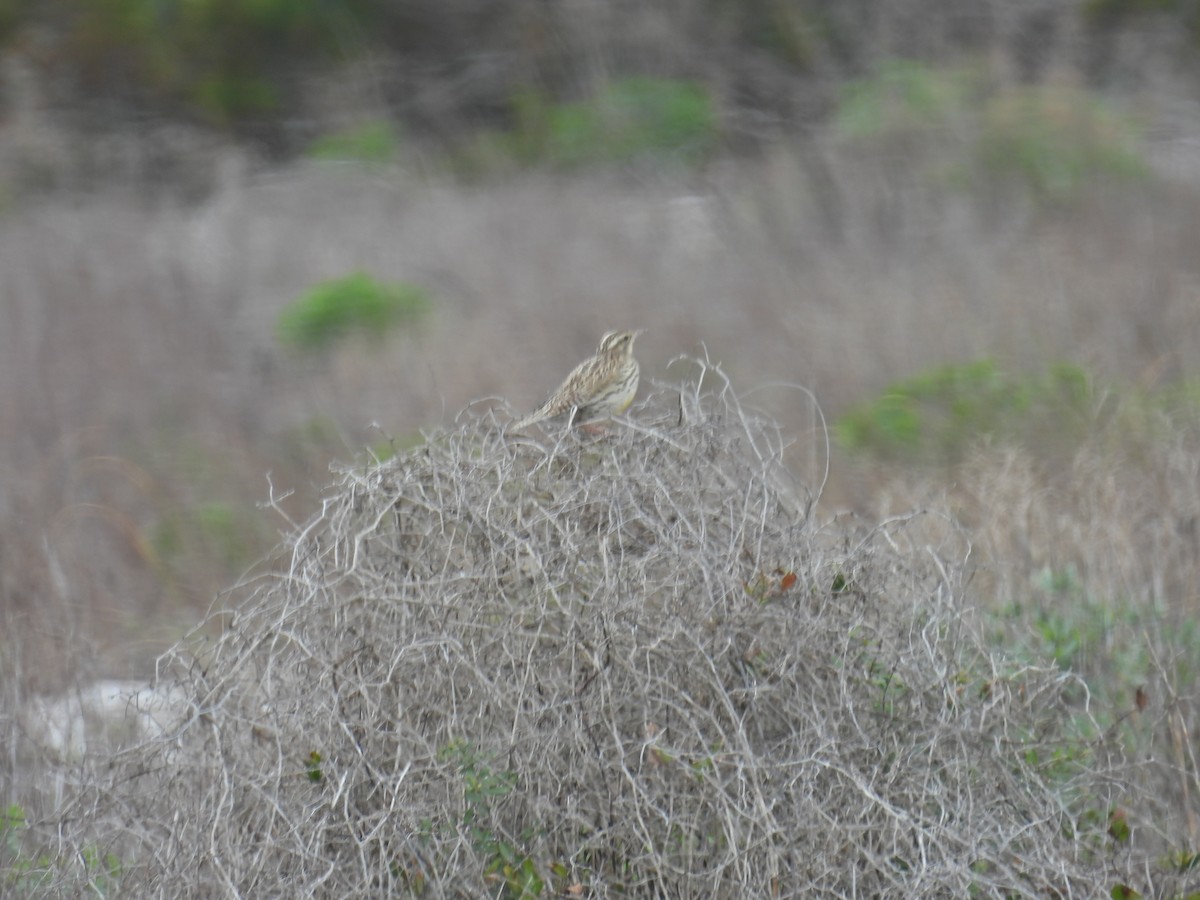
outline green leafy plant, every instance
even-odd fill
[[[1081,7],[1082,15],[1090,25],[1102,27],[1120,27],[1129,18],[1150,15],[1173,20],[1173,25],[1189,34],[1193,43],[1200,42],[1200,21],[1195,4],[1187,0],[1086,0]]]
[[[247,566],[267,543],[267,537],[256,510],[250,503],[233,503],[215,499],[191,504],[173,504],[160,510],[160,517],[148,530],[144,545],[146,558],[159,574],[166,586],[176,588],[187,583],[196,566],[214,568],[232,575]]]
[[[972,71],[964,68],[937,68],[915,61],[897,59],[884,62],[872,76],[850,82],[842,89],[835,115],[836,128],[843,135],[853,138],[889,135],[941,125],[953,115],[961,113],[978,88],[978,79]]]
[[[25,852],[26,835],[29,831],[24,808],[17,804],[12,804],[0,812],[0,894],[32,895],[49,888],[57,867],[67,864],[44,854],[32,856]],[[103,852],[90,843],[79,850],[77,860],[82,862],[87,876],[87,887],[97,896],[108,896],[119,888],[123,867],[121,860],[115,854]]]
[[[849,142],[901,141],[921,151],[913,156],[914,163],[929,175],[963,184],[992,180],[1009,187],[1019,183],[1042,201],[1058,203],[1074,199],[1088,183],[1135,180],[1149,173],[1140,144],[1140,130],[1134,117],[1121,113],[1095,93],[1060,81],[1014,87],[989,83],[983,66],[937,67],[902,59],[884,61],[871,76],[848,83],[841,91],[834,119],[837,133]]]
[[[717,115],[710,95],[703,86],[692,81],[638,77],[612,81],[593,96],[577,102],[555,103],[538,90],[523,90],[514,95],[512,102],[515,124],[511,131],[499,134],[491,132],[480,135],[461,162],[474,169],[511,165],[547,164],[567,168],[638,160],[697,162],[714,149],[718,138]]]
[[[1080,89],[1058,83],[1004,90],[986,103],[978,149],[978,157],[986,170],[1022,181],[1038,195],[1053,199],[1070,198],[1088,181],[1098,178],[1126,180],[1143,176],[1149,171],[1137,147],[1137,129],[1133,119],[1117,114],[1100,99]]]
[[[476,751],[464,741],[454,741],[442,748],[438,758],[454,766],[462,780],[464,810],[459,824],[467,830],[477,851],[488,860],[485,873],[488,878],[503,885],[506,897],[519,898],[541,897],[546,887],[546,881],[531,856],[519,845],[497,834],[493,804],[512,793],[517,788],[517,773],[494,769],[486,756]]]
[[[1171,852],[1164,861],[1164,867],[1182,873],[1192,871],[1200,867],[1200,853],[1189,850],[1176,850]]]
[[[360,41],[365,26],[387,12],[374,0],[351,0],[341,3],[295,3],[288,0],[260,0],[238,3],[227,0],[63,0],[62,33],[56,36],[60,56],[86,78],[138,84],[139,99],[160,103],[179,102],[215,122],[229,125],[279,108],[293,87],[286,75],[289,60],[301,58],[317,61],[345,55],[348,45]]]
[[[355,273],[343,278],[320,283],[284,310],[278,319],[277,331],[279,339],[284,345],[306,351],[324,351],[341,338],[352,333],[379,336],[396,327],[415,325],[429,313],[431,303],[425,291],[420,287],[406,283],[382,283],[363,273]]]
[[[313,158],[325,160],[352,161],[368,163],[382,163],[393,159],[397,153],[398,139],[395,129],[387,121],[373,121],[354,128],[326,135],[313,142],[307,152]]]
[[[1050,661],[1078,676],[1079,685],[1065,694],[1077,705],[1089,701],[1090,714],[1070,724],[1070,731],[1086,741],[1095,737],[1095,728],[1112,729],[1132,752],[1142,747],[1147,735],[1129,715],[1148,701],[1144,686],[1153,681],[1156,666],[1147,634],[1169,634],[1170,653],[1159,664],[1161,673],[1173,684],[1192,684],[1200,674],[1195,661],[1200,658],[1200,626],[1187,617],[1164,618],[1166,610],[1111,593],[1110,587],[1090,585],[1070,566],[1061,568],[1044,568],[1033,577],[1027,593],[996,612],[994,644],[1002,648],[1010,658],[1037,665]]]
[[[1118,883],[1111,888],[1110,896],[1113,900],[1139,900],[1141,893],[1130,887],[1122,883]]]
[[[777,0],[712,0],[706,7],[709,16],[736,32],[740,43],[745,43],[756,54],[764,52],[798,69],[811,69],[822,47],[838,40],[837,29],[829,17],[822,14],[819,4],[797,3],[782,3]]]
[[[700,85],[690,82],[645,78],[631,78],[611,83],[592,101],[555,107],[549,111],[547,154],[552,161],[569,165],[598,161],[620,161],[642,156],[670,156],[693,160],[711,148],[716,134],[715,114],[708,94]]]
[[[305,760],[305,767],[306,777],[313,782],[319,782],[323,779],[324,775],[321,765],[323,761],[323,758],[319,751],[313,750],[312,749]]]
[[[5,43],[16,30],[27,14],[32,5],[31,0],[0,0],[0,44]]]
[[[43,854],[35,857],[26,854],[24,848],[27,825],[25,811],[20,805],[11,804],[0,813],[0,883],[0,888],[10,889],[17,893],[29,893],[48,882],[52,875],[53,860]]]
[[[1094,393],[1088,373],[1071,364],[1058,364],[1043,374],[1013,375],[1006,373],[991,359],[943,366],[893,384],[876,399],[852,408],[835,424],[835,434],[840,445],[851,452],[869,454],[883,459],[950,464],[960,460],[972,443],[984,437],[1023,443],[1069,442],[1082,436],[1093,419]]]

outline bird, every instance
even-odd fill
[[[575,367],[562,383],[537,409],[514,425],[511,430],[518,431],[540,422],[569,415],[569,423],[585,425],[624,412],[632,403],[638,389],[639,365],[632,352],[634,340],[643,330],[628,331],[608,331],[601,339],[595,354]]]

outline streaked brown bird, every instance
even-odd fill
[[[569,424],[588,424],[623,412],[632,404],[637,392],[639,377],[639,365],[632,352],[634,340],[643,330],[629,331],[610,331],[601,338],[595,355],[579,364],[541,406],[513,426],[512,430],[517,431],[542,421],[569,416]]]

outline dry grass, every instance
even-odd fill
[[[466,189],[420,171],[306,167],[233,181],[195,206],[120,194],[40,201],[5,209],[0,226],[0,714],[0,797],[48,818],[67,779],[62,769],[30,762],[17,713],[31,701],[109,677],[149,677],[154,657],[190,628],[214,597],[275,542],[274,526],[254,505],[273,479],[285,514],[303,521],[317,505],[328,461],[380,441],[374,420],[406,447],[418,428],[445,421],[474,397],[501,395],[524,412],[612,327],[649,327],[638,349],[647,376],[679,375],[667,361],[702,344],[744,388],[777,381],[806,384],[832,417],[893,381],[940,363],[993,356],[1016,369],[1068,358],[1117,383],[1153,387],[1191,376],[1200,351],[1200,278],[1193,238],[1200,229],[1200,200],[1194,182],[1157,177],[1139,185],[1096,185],[1066,208],[1040,208],[1030,197],[931,182],[909,154],[858,152],[819,139],[686,174],[558,178],[538,174]],[[1043,637],[1049,616],[1059,637],[1081,637],[1068,661],[1092,691],[1094,717],[1138,757],[1168,762],[1150,773],[1154,797],[1129,806],[1137,842],[1190,853],[1200,844],[1200,787],[1189,749],[1197,732],[1194,614],[1198,597],[1195,428],[1118,417],[1075,457],[1044,460],[1036,449],[985,448],[959,471],[883,471],[835,457],[819,513],[849,506],[869,519],[927,504],[950,509],[971,536],[974,578],[958,597],[981,609],[984,641],[999,656],[1042,663],[1060,650]],[[348,345],[318,367],[280,356],[273,343],[274,316],[313,282],[358,269],[427,286],[439,309],[426,330],[394,338],[380,350]],[[898,567],[930,564],[911,524],[858,547],[849,524],[806,524],[781,565],[814,579],[840,563],[860,565],[884,595],[945,612],[925,591],[894,594],[886,583]],[[797,443],[783,454],[807,483],[820,484],[827,462],[810,404],[798,391],[756,392],[753,396]],[[855,620],[828,597],[812,627],[832,646],[844,646]],[[701,629],[665,633],[729,660]],[[424,764],[463,783],[463,758],[431,759]],[[869,627],[909,640],[904,619],[866,619]],[[780,613],[771,603],[737,626],[747,634]],[[1071,710],[1080,703],[1081,683],[1032,670],[1067,690]],[[1139,720],[1129,708],[1142,684],[1152,701]],[[320,728],[300,753],[336,747]],[[515,800],[501,801],[503,829],[543,817],[506,818]],[[204,513],[237,512],[214,533]],[[834,703],[824,732],[848,729]],[[951,572],[963,556],[934,540]],[[700,725],[678,737],[694,756]],[[487,759],[491,772],[509,772],[508,760]],[[960,652],[992,655],[969,641]],[[1043,581],[1073,574],[1060,589]]]
[[[1200,634],[1195,625],[1200,586],[1200,546],[1196,530],[1200,505],[1200,461],[1196,453],[1196,423],[1183,427],[1161,421],[1142,423],[1151,434],[1131,434],[1134,423],[1122,419],[1087,442],[1065,468],[1049,467],[1020,452],[980,452],[955,496],[957,513],[973,536],[982,570],[975,594],[988,600],[1001,644],[1028,654],[1053,655],[1088,681],[1096,713],[1138,756],[1167,764],[1144,774],[1147,790],[1143,804],[1129,812],[1131,820],[1153,830],[1167,824],[1166,844],[1183,853],[1200,844],[1200,772],[1192,748],[1199,729]]]
[[[430,897],[547,895],[724,897],[897,896],[1094,896],[1098,885],[1137,883],[1136,864],[1105,836],[1107,810],[1133,798],[1106,740],[1080,741],[1087,713],[1066,700],[1077,680],[1054,669],[1013,665],[988,650],[963,606],[970,543],[948,519],[920,513],[866,527],[852,520],[821,526],[811,518],[812,495],[781,466],[785,444],[773,423],[740,406],[718,371],[708,370],[713,391],[660,389],[602,437],[555,433],[540,441],[506,435],[495,411],[472,411],[391,462],[343,468],[318,513],[289,536],[290,563],[242,587],[245,598],[219,638],[195,657],[179,651],[166,661],[166,684],[186,697],[180,723],[159,738],[84,766],[66,804],[28,836],[54,862],[44,886],[69,892],[98,877],[77,848],[120,858],[120,873],[100,876],[122,894],[340,897],[396,892]]]

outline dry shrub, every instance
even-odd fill
[[[1148,422],[1128,422],[1123,413],[1088,437],[1066,462],[1047,461],[1030,452],[1012,448],[981,448],[962,473],[957,505],[980,547],[986,550],[1000,581],[987,595],[1003,601],[1018,593],[1030,574],[1044,568],[1075,571],[1085,582],[1102,587],[1115,600],[1125,600],[1141,606],[1191,615],[1200,594],[1200,557],[1195,525],[1200,517],[1200,458],[1195,451],[1200,422],[1172,422],[1164,415],[1150,414]]]
[[[543,440],[506,434],[494,410],[474,410],[393,461],[343,468],[319,515],[293,531],[290,566],[245,585],[244,604],[207,652],[168,659],[188,696],[178,727],[159,738],[101,760],[45,832],[58,842],[59,878],[82,877],[81,845],[121,858],[121,889],[135,895],[380,896],[622,895],[688,897],[930,896],[1086,896],[1127,876],[1103,829],[1121,787],[1101,745],[1072,740],[1063,692],[1075,679],[1050,669],[1010,667],[981,647],[961,604],[968,541],[939,515],[913,514],[866,527],[852,521],[815,524],[811,497],[779,464],[785,442],[773,424],[748,412],[710,369],[717,391],[660,389],[604,435],[552,434]]]
[[[1085,441],[1071,458],[1056,464],[1015,448],[981,448],[960,473],[950,497],[957,516],[972,532],[978,569],[972,592],[994,612],[995,641],[1018,651],[1030,647],[1053,655],[1087,682],[1093,714],[1103,723],[1121,731],[1130,751],[1146,760],[1137,769],[1145,802],[1127,811],[1131,823],[1150,832],[1165,825],[1162,843],[1188,859],[1200,843],[1200,769],[1194,749],[1200,729],[1200,631],[1195,622],[1200,589],[1200,459],[1195,450],[1198,431],[1194,414],[1169,418],[1127,406]]]

